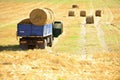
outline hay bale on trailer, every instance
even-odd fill
[[[96,10],[95,15],[96,16],[102,17],[101,16],[101,10]]]
[[[71,8],[79,8],[79,6],[75,4],[71,6],[73,7]]]
[[[86,24],[93,24],[94,22],[94,17],[92,16],[86,16]]]
[[[68,16],[74,17],[75,15],[75,11],[69,11],[68,14]]]
[[[29,18],[25,19],[19,22],[18,24],[32,24]]]
[[[86,15],[86,11],[80,11],[80,15],[81,17],[85,17]]]
[[[39,26],[51,23],[54,21],[54,17],[53,13],[50,9],[46,8],[40,9],[37,8],[37,9],[32,10],[29,16],[30,16],[30,20],[34,25]]]

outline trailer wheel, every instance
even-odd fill
[[[35,47],[35,45],[28,45],[28,49],[34,49]]]
[[[54,36],[49,36],[47,39],[47,46],[52,47],[53,37]]]
[[[41,49],[45,49],[45,48],[47,44],[46,38],[45,40],[44,38],[43,43],[41,43],[40,48]]]
[[[20,43],[20,48],[23,50],[27,50],[28,48],[28,46],[26,45],[21,45]]]
[[[50,41],[50,42],[48,46],[51,47],[52,47],[53,41],[52,35],[49,39]]]
[[[23,40],[23,42],[27,40],[23,39],[22,37],[19,41],[20,47],[22,50],[27,50],[28,49],[28,45],[26,43],[22,43]]]

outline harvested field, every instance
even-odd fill
[[[71,0],[72,1],[62,0],[63,1],[55,0],[56,1],[50,0],[33,0],[35,1],[30,0],[28,3],[28,0],[24,1],[25,0],[10,0],[12,1],[5,0],[1,0],[0,3],[0,80],[120,80],[120,26],[120,17],[119,10],[120,4],[119,6],[120,1],[118,0],[97,0],[99,1],[93,0],[81,0],[77,1]],[[54,12],[54,16],[56,21],[62,21],[63,23],[63,33],[59,37],[54,40],[52,49],[48,47],[44,50],[34,49],[27,50],[25,51],[20,49],[19,45],[19,41],[16,38],[16,27],[17,23],[18,23],[24,19],[27,19],[29,18],[29,15],[32,10],[38,8],[45,8],[43,7],[49,8]],[[94,24],[86,24],[86,17],[80,17],[80,11],[85,9],[87,17],[90,14],[95,15],[94,11],[97,10],[103,10],[104,12],[101,17],[97,17],[93,16],[94,18]],[[74,8],[75,12],[73,12],[75,17],[69,17],[68,14],[72,4],[77,4],[79,5],[79,9]],[[29,20],[27,21],[25,20],[25,23],[29,23]],[[79,13],[79,14],[77,18],[77,13]]]
[[[84,79],[82,80],[90,79],[94,80],[103,79],[115,80],[117,79],[119,80],[119,63],[116,63],[116,61],[120,61],[119,56],[118,54],[107,54],[107,53],[103,55],[104,54],[92,54],[86,55],[84,59],[81,57],[83,57],[82,55],[78,57],[78,55],[71,55],[71,56],[64,53],[54,54],[45,53],[44,55],[38,52],[41,52],[38,50],[30,51],[32,50],[28,51],[27,52],[27,53],[23,51],[17,52],[17,55],[15,51],[15,53],[10,52],[10,54],[2,55],[0,53],[1,59],[0,70],[1,76],[0,78],[3,79],[22,79],[22,80],[26,79],[30,80],[33,79],[38,80],[43,79],[43,80],[47,79],[51,80],[53,79],[57,80],[62,79],[68,80],[70,79],[74,80],[79,79]],[[114,56],[117,59],[113,59]],[[34,51],[36,52],[38,53],[34,53]],[[4,51],[3,54],[5,54]],[[13,58],[14,56],[14,60]],[[7,59],[7,63],[6,61]],[[8,68],[9,66],[9,70]]]

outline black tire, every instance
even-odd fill
[[[28,45],[28,49],[34,49],[35,47],[35,45]]]
[[[21,45],[20,43],[20,48],[23,50],[28,50],[28,46],[26,45]]]
[[[24,44],[21,43],[21,41],[27,41],[23,38],[20,38],[19,42],[21,50],[22,49],[23,50],[27,50],[28,48],[27,44],[26,43]]]
[[[49,39],[50,41],[50,42],[48,46],[51,47],[52,47],[53,41],[53,37],[51,35]]]
[[[41,49],[45,49],[45,48],[47,44],[46,39],[45,40],[44,38],[43,43],[42,42],[40,46],[39,44],[39,48]]]

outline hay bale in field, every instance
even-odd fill
[[[95,15],[96,16],[102,17],[101,16],[101,10],[96,10]]]
[[[94,22],[94,17],[92,16],[87,16],[86,19],[86,24],[93,24]]]
[[[69,11],[68,16],[74,17],[75,15],[75,11]]]
[[[49,12],[51,16],[50,16],[53,22],[55,20],[54,13],[51,9],[47,8],[43,8],[49,10]]]
[[[80,15],[81,17],[85,17],[86,15],[86,11],[80,11]]]
[[[25,19],[19,22],[19,24],[32,24],[29,18]]]
[[[46,8],[42,8],[44,9],[36,9],[32,10],[29,16],[30,16],[30,20],[34,25],[39,26],[46,24],[52,23],[54,21],[54,17],[53,13],[50,9]]]
[[[72,4],[72,8],[79,8],[79,6],[74,4],[73,6]]]

